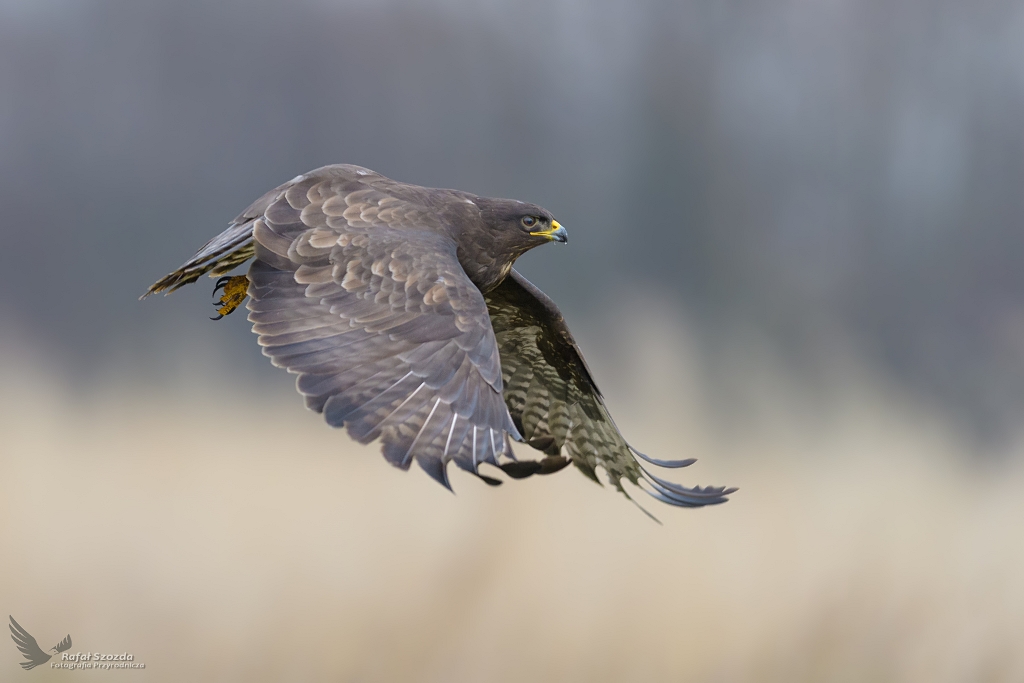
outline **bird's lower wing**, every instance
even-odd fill
[[[528,444],[551,455],[564,451],[584,474],[598,482],[597,467],[604,469],[613,485],[629,497],[622,483],[624,479],[642,488],[655,498],[676,506],[693,507],[726,502],[725,496],[735,490],[722,487],[684,487],[654,475],[644,464],[674,467],[689,465],[693,460],[661,461],[650,459],[629,446],[615,425],[586,364],[561,315],[552,301],[514,269],[508,278],[485,296],[500,353],[506,403],[513,420]]]

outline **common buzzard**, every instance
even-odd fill
[[[632,448],[619,433],[577,345],[553,302],[511,267],[519,256],[541,244],[567,241],[567,231],[543,208],[527,203],[399,183],[358,165],[331,165],[299,176],[262,196],[180,268],[152,285],[146,294],[173,291],[205,274],[224,275],[252,258],[247,275],[220,278],[214,291],[223,288],[218,317],[228,314],[248,296],[249,317],[263,351],[274,364],[298,375],[296,386],[310,408],[363,444],[380,439],[385,459],[405,470],[415,461],[433,478],[449,489],[448,461],[494,485],[501,482],[480,472],[485,462],[516,478],[558,471],[570,462],[598,483],[597,468],[605,470],[612,485],[628,497],[621,481],[628,480],[663,502],[689,508],[724,502],[733,489],[721,487],[684,487],[655,476],[643,463],[669,468],[690,465],[694,460],[654,460]],[[546,456],[536,461],[516,460],[508,437],[532,446]]]

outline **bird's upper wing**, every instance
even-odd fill
[[[298,376],[297,385],[309,408],[323,413],[329,425],[346,426],[351,436],[364,444],[381,437],[385,458],[404,470],[415,460],[434,478],[448,487],[446,465],[451,460],[474,474],[480,462],[498,463],[499,456],[512,457],[506,434],[519,437],[502,399],[502,380],[498,351],[483,296],[460,266],[452,238],[429,230],[439,219],[413,189],[390,191],[390,185],[368,182],[348,172],[312,174],[284,187],[251,221],[256,259],[249,271],[249,318],[265,355]]]
[[[50,655],[41,650],[33,636],[32,636],[14,620],[13,616],[9,616],[11,622],[9,626],[14,641],[18,649],[28,661],[21,663],[21,666],[27,670],[46,662],[52,657]]]
[[[514,422],[529,444],[551,455],[559,454],[563,447],[572,461],[584,474],[597,481],[596,467],[603,468],[616,488],[628,496],[622,485],[623,478],[641,487],[652,496],[672,505],[693,507],[725,502],[725,496],[735,490],[722,487],[684,487],[656,476],[643,466],[641,461],[665,467],[681,467],[691,464],[694,460],[662,461],[649,458],[629,446],[616,427],[578,347],[554,302],[513,269],[502,284],[485,295],[500,352],[506,402]]]
[[[383,216],[374,215],[373,224],[409,225],[416,224],[426,228],[430,222],[436,223],[436,217],[422,205],[424,189],[399,183],[368,169],[352,165],[339,164],[322,167],[296,177],[261,196],[235,218],[226,230],[207,242],[181,267],[153,284],[141,298],[157,292],[169,293],[196,280],[204,274],[219,275],[226,273],[253,257],[254,249],[252,234],[255,221],[260,218],[288,192],[295,198],[310,191],[314,193],[302,201],[313,207],[306,217],[318,221],[311,217],[332,194],[347,202],[348,218],[364,224],[362,209],[370,211],[383,211]],[[390,203],[384,206],[375,203],[386,196]]]

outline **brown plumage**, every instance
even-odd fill
[[[640,462],[679,468],[693,461],[653,461],[630,447],[615,427],[590,372],[554,303],[511,267],[523,252],[550,241],[566,241],[566,232],[545,209],[526,203],[403,184],[356,166],[334,164],[300,176],[261,197],[179,269],[154,284],[146,294],[177,289],[206,273],[220,276],[253,257],[248,273],[249,317],[264,353],[274,364],[298,375],[297,386],[308,406],[364,444],[380,438],[385,458],[404,470],[414,461],[447,488],[449,461],[493,484],[499,481],[480,473],[481,463],[496,465],[514,478],[556,471],[570,461],[595,481],[600,466],[623,494],[623,478],[671,505],[696,506],[724,502],[733,488],[686,488],[654,476]],[[548,456],[537,462],[515,460],[508,438],[524,441]]]

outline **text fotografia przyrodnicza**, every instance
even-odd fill
[[[95,652],[84,652],[68,653],[61,653],[61,661],[50,661],[51,668],[81,669],[145,669],[145,663],[136,662],[133,654],[125,652],[116,654]]]

